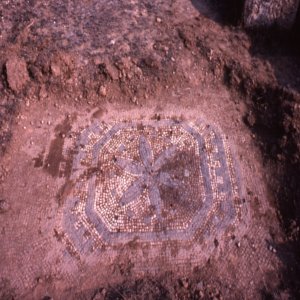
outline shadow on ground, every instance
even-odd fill
[[[200,13],[213,20],[223,25],[238,25],[241,21],[241,17],[244,4],[244,0],[229,0],[225,1],[213,0],[190,0],[194,6]]]

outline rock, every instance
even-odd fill
[[[203,281],[201,281],[197,283],[196,287],[198,290],[202,290],[204,286]]]
[[[298,7],[299,5],[299,0],[268,0],[270,1],[262,0],[246,0],[244,8],[244,23],[246,28],[270,27],[276,25],[284,29],[290,29],[293,25],[295,21]]]
[[[200,290],[199,293],[199,298],[202,299],[206,296],[205,295],[204,292]]]
[[[39,277],[37,279],[37,283],[41,284],[45,283],[44,282],[43,278]]]
[[[53,62],[51,64],[51,72],[54,77],[58,77],[62,75],[62,72],[60,67],[57,63]]]
[[[136,97],[135,96],[131,98],[131,102],[132,102],[137,105],[138,105],[139,102],[138,101]]]
[[[98,290],[94,295],[92,298],[92,300],[104,300],[107,292],[105,288]]]
[[[62,78],[66,80],[70,80],[74,70],[74,59],[72,55],[64,53],[59,53],[51,58],[50,65],[50,71],[51,75],[55,78]]]
[[[256,121],[256,119],[253,113],[250,111],[251,112],[247,114],[245,118],[246,124],[250,126],[251,127],[253,127],[255,125]]]
[[[276,253],[278,251],[271,245],[268,246],[269,251],[274,252],[272,253]]]
[[[8,211],[10,209],[10,205],[5,200],[1,199],[0,202],[0,213],[4,213]]]
[[[103,97],[106,97],[107,95],[107,90],[105,86],[100,86],[99,90],[99,94]]]
[[[27,69],[27,65],[24,59],[17,57],[12,57],[10,58],[9,58],[5,65],[6,67],[7,81],[10,88],[12,90],[15,92],[21,92],[29,80],[29,75]]]
[[[47,91],[45,85],[43,85],[40,87],[39,94],[39,99],[43,100],[44,99],[48,96]]]
[[[98,67],[99,68],[99,72],[105,76],[105,77],[110,79],[113,80],[118,80],[119,78],[119,70],[113,64],[108,61],[103,62],[101,58],[96,58],[95,57],[94,62]]]
[[[94,300],[104,300],[105,298],[105,296],[99,293],[98,293],[91,299]]]
[[[188,289],[189,285],[189,283],[187,279],[183,279],[182,282],[183,287],[186,289]]]
[[[109,77],[113,80],[114,80],[114,81],[119,79],[119,72],[116,67],[115,67],[112,65],[108,63],[107,65],[106,63],[106,70]]]

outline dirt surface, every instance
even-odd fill
[[[295,299],[299,298],[299,233],[300,211],[299,199],[300,143],[300,94],[299,21],[290,32],[269,31],[245,32],[240,22],[242,5],[240,1],[228,1],[220,6],[220,1],[134,1],[122,1],[87,0],[79,2],[50,0],[45,1],[5,0],[0,3],[0,161],[0,299]],[[155,261],[140,263],[131,259],[136,246],[134,241],[120,249],[117,256],[111,257],[109,252],[92,264],[84,257],[78,256],[68,245],[58,226],[60,216],[74,187],[71,177],[73,160],[77,152],[74,142],[82,130],[96,121],[105,123],[135,120],[161,120],[168,119],[192,121],[200,119],[219,128],[226,137],[240,167],[241,179],[245,192],[243,199],[249,209],[250,220],[243,231],[237,230],[237,236],[231,236],[228,246],[215,239],[213,253],[196,265],[185,260],[183,264],[157,256]]]

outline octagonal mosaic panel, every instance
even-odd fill
[[[174,241],[186,247],[196,242],[200,245],[233,232],[243,217],[240,184],[233,159],[226,143],[226,138],[212,127],[201,122],[185,122],[169,120],[151,121],[134,121],[109,124],[103,123],[95,123],[81,133],[77,147],[77,153],[74,159],[71,179],[74,187],[65,204],[62,227],[64,239],[67,247],[78,256],[93,252],[99,253],[103,250],[134,241],[151,245],[162,245]]]

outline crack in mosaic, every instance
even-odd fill
[[[127,243],[133,240],[150,245],[162,245],[173,241],[186,246],[193,243],[204,244],[213,238],[228,234],[228,230],[234,231],[241,221],[243,206],[240,196],[240,183],[232,157],[223,135],[218,133],[214,128],[199,121],[193,123],[170,120],[159,120],[161,121],[123,122],[113,124],[95,123],[81,133],[78,145],[78,153],[74,160],[71,179],[76,185],[65,205],[62,225],[60,229],[73,253],[79,255]]]

